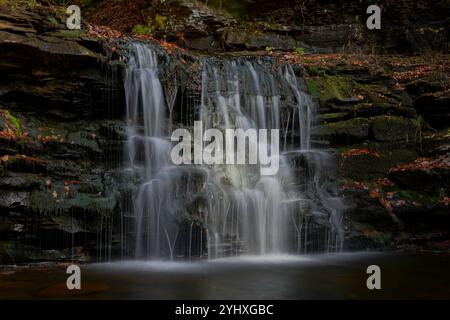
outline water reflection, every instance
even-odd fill
[[[29,298],[45,299],[62,298],[101,299],[303,299],[426,299],[434,298],[450,299],[450,256],[352,253],[346,254],[313,255],[301,256],[278,255],[226,258],[209,261],[178,262],[156,261],[133,261],[88,265],[82,267],[82,290],[78,292],[68,291],[65,287],[66,276],[64,267],[24,270],[0,274],[0,299]],[[382,273],[382,291],[369,291],[366,287],[366,267],[372,264],[380,265]]]

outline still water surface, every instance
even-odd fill
[[[82,290],[70,291],[66,289],[66,275],[64,267],[5,269],[0,273],[0,299],[72,299],[218,299],[416,299],[450,299],[450,256],[424,254],[419,255],[368,253],[343,253],[339,254],[296,256],[261,256],[217,259],[210,261],[186,262],[126,261],[103,264],[82,265]],[[366,286],[366,267],[373,264],[379,265],[382,272],[382,290],[369,291]]]

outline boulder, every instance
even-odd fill
[[[439,189],[450,190],[450,167],[436,167],[432,168],[410,167],[409,168],[399,169],[391,169],[388,178],[405,188],[415,190],[427,190],[434,191]]]
[[[369,123],[368,119],[362,118],[354,118],[354,119],[326,124],[318,127],[314,130],[314,136],[318,136],[322,138],[327,139],[334,145],[341,144],[347,144],[364,140],[368,139],[369,135]]]
[[[37,247],[39,246],[26,245],[19,242],[4,242],[0,241],[0,264],[22,263],[31,262],[40,262],[44,261],[48,262],[65,261],[72,261],[85,262],[89,260],[89,257],[79,247],[74,249],[70,248],[56,249],[44,249]]]
[[[427,93],[420,96],[414,101],[414,106],[420,114],[436,128],[439,129],[448,128],[450,121],[450,91],[447,90],[447,92]]]
[[[29,190],[35,188],[38,184],[38,175],[30,173],[8,172],[3,173],[5,174],[0,174],[0,189],[13,190]]]
[[[280,34],[271,32],[263,33],[257,33],[251,30],[233,28],[227,30],[222,38],[228,46],[248,50],[264,50],[269,47],[273,50],[279,50],[290,51],[297,47],[305,46],[300,43],[301,42],[295,40],[292,36],[285,34]]]
[[[418,134],[418,130],[417,126],[413,121],[413,120],[400,117],[388,116],[378,116],[373,119],[371,123],[371,134],[373,138],[377,141],[387,141],[385,142],[402,140],[407,141],[414,141]]]
[[[122,95],[122,83],[109,80],[104,68],[108,58],[104,55],[103,44],[97,39],[88,37],[78,30],[69,30],[62,24],[58,15],[59,10],[52,11],[47,7],[37,4],[29,11],[24,4],[20,2],[17,6],[9,4],[2,5],[0,20],[0,72],[2,76],[0,80],[0,104],[12,104],[23,110],[37,112],[42,115],[49,115],[64,119],[71,119],[95,115],[103,117],[107,114],[107,97],[112,93]]]

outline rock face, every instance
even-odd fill
[[[318,57],[300,57],[293,55],[292,59],[306,67],[306,83],[320,105],[322,123],[315,132],[315,139],[319,141],[328,140],[340,161],[338,168],[341,188],[348,205],[345,220],[347,249],[387,248],[447,251],[450,227],[449,202],[449,190],[450,158],[448,153],[450,142],[448,132],[449,122],[444,120],[448,105],[444,97],[448,94],[448,76],[441,78],[440,73],[450,74],[450,65],[446,56],[436,59],[411,57],[407,58],[392,57],[375,61],[368,57],[364,63],[356,55],[349,58],[338,55],[322,55]]]
[[[0,137],[0,263],[69,259],[75,247],[78,259],[85,260],[91,258],[105,259],[114,252],[116,241],[111,237],[113,225],[112,221],[117,218],[119,204],[116,190],[110,169],[121,154],[123,136],[121,130],[123,126],[121,118],[123,93],[120,69],[109,63],[106,46],[99,39],[89,38],[83,32],[64,30],[64,14],[32,2],[32,8],[20,2],[2,2],[0,13]],[[116,110],[113,102],[121,104]]]
[[[52,12],[48,8],[38,5],[28,9],[23,7],[20,2],[14,5],[3,4],[0,19],[0,68],[3,76],[0,82],[0,98],[3,103],[10,103],[23,110],[38,112],[46,112],[50,116],[68,119],[73,119],[82,117],[103,115],[108,112],[108,100],[115,101],[120,98],[121,92],[114,81],[109,81],[105,71],[101,67],[101,61],[107,62],[105,53],[101,43],[96,40],[88,38],[78,31],[67,30],[61,21],[65,21],[61,16],[62,12]],[[114,76],[114,70],[111,70],[110,78]],[[111,92],[117,95],[111,97]]]
[[[74,257],[82,261],[104,260],[118,255],[129,248],[121,242],[119,229],[129,227],[132,209],[123,207],[123,200],[118,194],[130,189],[117,173],[122,163],[123,143],[125,139],[123,77],[115,48],[100,37],[87,36],[85,32],[64,30],[64,13],[29,1],[0,1],[0,174],[0,264],[46,260],[61,261]],[[450,69],[448,57],[378,57],[370,55],[307,55],[272,54],[279,61],[288,60],[304,71],[306,86],[318,104],[321,122],[314,133],[314,146],[329,149],[338,161],[338,182],[348,206],[345,221],[347,249],[387,248],[439,250],[448,250],[450,218],[448,214],[449,196],[448,76]],[[307,51],[330,52],[345,50],[415,51],[419,48],[440,47],[448,37],[448,23],[440,30],[444,20],[448,19],[446,1],[397,1],[384,6],[386,17],[381,31],[373,34],[361,29],[366,2],[352,1],[345,2],[315,1],[302,2],[261,0],[241,6],[238,13],[219,15],[211,8],[188,1],[138,1],[129,10],[130,14],[111,18],[101,10],[106,7],[109,11],[124,4],[122,0],[97,3],[90,19],[100,23],[112,22],[119,28],[131,30],[136,22],[136,14],[152,17],[152,27],[158,14],[164,18],[155,32],[185,47],[204,51],[277,49],[291,51],[295,45]],[[200,100],[199,83],[199,55],[172,52],[173,61],[163,63],[161,80],[164,85],[167,105],[172,107],[174,124],[183,124],[193,117]],[[433,32],[438,44],[430,40],[429,30],[416,31],[431,22],[439,32]],[[237,17],[243,14],[255,19],[239,25]],[[415,24],[406,26],[405,16],[415,16]]]
[[[443,92],[427,93],[420,96],[416,99],[415,104],[420,112],[424,115],[425,119],[429,121],[436,127],[441,129],[447,127],[450,120],[450,91],[448,90]]]
[[[269,47],[278,50],[291,51],[295,48],[302,48],[307,52],[410,52],[422,52],[434,47],[448,52],[450,5],[449,0],[417,0],[382,1],[378,3],[382,11],[382,30],[367,30],[366,21],[369,16],[366,12],[367,8],[375,3],[369,0],[337,1],[322,0],[294,1],[283,0],[274,2],[269,0],[245,1],[240,0],[214,1],[167,0],[137,1],[133,6],[127,0],[100,1],[95,5],[89,18],[92,22],[108,24],[121,31],[130,31],[136,23],[150,24],[152,34],[180,40],[180,43],[188,48],[208,51],[235,50],[264,50]],[[116,15],[126,9],[127,15]]]
[[[393,1],[381,1],[377,3],[382,10],[382,30],[371,31],[366,28],[366,21],[369,16],[366,12],[368,6],[373,5],[374,1],[343,1],[314,0],[306,1],[280,1],[260,0],[248,5],[248,13],[252,18],[272,21],[273,25],[282,25],[290,27],[287,32],[292,38],[304,43],[304,48],[319,51],[341,51],[344,46],[346,51],[395,51],[420,51],[427,47],[439,46],[438,41],[435,36],[438,32],[442,41],[440,45],[445,47],[449,36],[448,24],[449,14],[449,1],[426,1],[403,0]]]

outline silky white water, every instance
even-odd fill
[[[279,129],[282,151],[279,156],[280,169],[277,175],[261,177],[259,165],[173,165],[170,158],[171,144],[168,130],[181,124],[171,122],[173,109],[167,107],[158,69],[158,55],[153,48],[135,43],[131,49],[125,84],[127,103],[127,141],[125,146],[126,170],[138,185],[133,195],[133,209],[135,220],[135,257],[140,258],[189,258],[193,256],[215,258],[233,255],[258,255],[312,252],[316,247],[323,251],[339,251],[342,246],[340,199],[332,195],[326,187],[326,173],[329,163],[329,154],[311,148],[311,135],[315,120],[315,107],[308,95],[304,92],[292,67],[286,64],[272,68],[266,62],[247,59],[206,59],[202,62],[201,99],[196,116],[206,129]],[[259,143],[270,151],[274,148],[268,139]],[[234,153],[247,152],[248,148]]]

